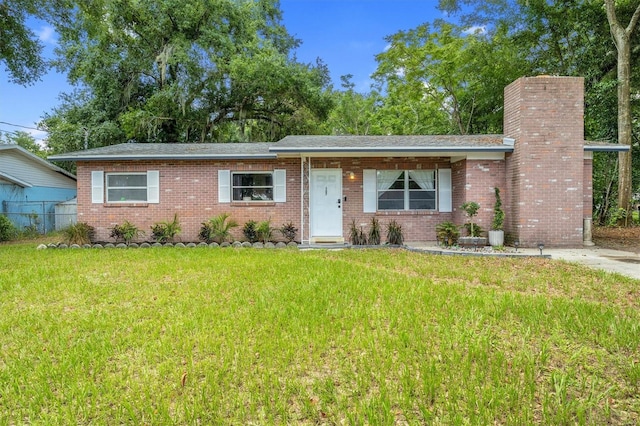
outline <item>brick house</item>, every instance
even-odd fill
[[[476,201],[482,206],[475,221],[488,231],[493,215],[494,187],[500,188],[505,212],[505,231],[510,240],[518,240],[523,248],[543,242],[546,246],[578,246],[591,241],[585,229],[592,215],[592,156],[594,151],[622,151],[625,146],[584,141],[584,95],[582,78],[541,76],[520,78],[505,88],[504,135],[376,136],[288,136],[276,143],[179,144],[122,144],[52,156],[51,160],[77,162],[78,220],[96,227],[96,240],[107,240],[112,226],[128,220],[147,232],[153,223],[169,220],[177,213],[182,227],[182,241],[197,241],[201,222],[221,213],[228,213],[239,223],[269,219],[277,226],[291,221],[299,230],[297,239],[304,243],[343,242],[353,221],[366,229],[372,217],[378,218],[383,228],[392,218],[402,225],[406,241],[436,241],[436,224],[447,221],[463,225],[465,218],[460,206],[467,201]]]

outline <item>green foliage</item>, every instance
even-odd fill
[[[17,229],[8,217],[4,215],[0,214],[0,242],[4,241],[8,241],[16,238],[17,234]]]
[[[175,237],[179,234],[181,230],[181,226],[179,222],[177,212],[171,222],[167,221],[156,223],[151,226],[152,234],[152,238],[161,243],[169,242],[173,241]]]
[[[145,234],[146,233],[135,225],[126,220],[122,224],[118,224],[111,228],[111,232],[110,237],[115,239],[116,242],[122,241],[127,244],[128,244],[135,239]]]
[[[607,225],[610,226],[617,226],[621,223],[625,222],[628,215],[626,209],[620,207],[616,209],[611,211],[609,216]]]
[[[35,155],[41,158],[46,158],[48,154],[46,150],[45,150],[36,142],[35,138],[28,133],[23,131],[18,130],[14,132],[2,134],[0,131],[0,143],[15,144],[25,149]]]
[[[248,242],[253,243],[258,241],[258,237],[256,229],[257,222],[252,220],[248,220],[243,226],[243,227],[242,231],[244,236],[247,240]]]
[[[55,64],[68,73],[72,82],[81,84],[87,90],[69,95],[65,108],[50,116],[46,125],[56,145],[64,143],[63,133],[72,130],[72,144],[77,145],[84,141],[83,129],[88,129],[92,148],[117,139],[141,142],[199,142],[277,140],[287,134],[304,134],[317,131],[320,121],[326,118],[332,103],[326,91],[329,81],[328,69],[321,62],[311,65],[297,62],[293,53],[299,42],[288,34],[281,22],[279,3],[271,0],[257,1],[215,0],[177,2],[172,0],[143,0],[134,2],[100,2],[88,7],[74,7],[71,19],[57,23],[60,55]],[[102,123],[109,124],[108,128],[101,128]],[[94,121],[94,112],[101,117]]]
[[[231,238],[231,230],[234,228],[239,226],[237,222],[229,217],[231,216],[227,213],[223,213],[211,218],[207,221],[202,223],[199,235],[200,240],[210,243],[214,242],[219,243],[227,241]]]
[[[0,65],[8,72],[7,76],[10,82],[22,85],[34,83],[47,71],[47,64],[41,56],[44,45],[26,22],[31,17],[42,18],[46,16],[45,11],[46,2],[34,0],[4,0],[0,7],[0,38],[3,42],[0,46]]]
[[[479,236],[479,232],[475,231],[474,228],[473,218],[477,215],[480,208],[479,204],[476,202],[470,201],[472,202],[466,202],[462,204],[461,209],[465,211],[465,213],[470,220],[469,225],[468,231],[470,236]]]
[[[383,101],[380,115],[385,128],[383,134],[498,133],[502,128],[502,112],[495,107],[502,103],[503,87],[521,75],[525,67],[523,56],[509,38],[506,29],[499,29],[490,36],[477,33],[471,34],[463,27],[439,21],[432,25],[424,24],[408,31],[402,31],[386,38],[389,48],[377,56],[378,68],[374,74],[379,92],[388,94]]]
[[[66,227],[61,231],[64,238],[65,243],[69,245],[76,244],[81,246],[85,244],[90,244],[92,241],[94,236],[95,230],[94,228],[86,223],[82,222],[77,223],[73,224]]]
[[[484,232],[485,234],[485,230],[479,225],[474,223],[468,222],[463,225],[464,229],[465,229],[468,236],[473,237],[481,237]]]
[[[391,245],[403,245],[404,237],[402,227],[396,220],[391,220],[387,226],[387,243]]]
[[[357,225],[355,219],[353,219],[350,225],[349,232],[349,240],[352,245],[367,245],[367,238],[365,233],[362,227]]]
[[[494,215],[491,228],[493,230],[502,230],[505,216],[504,212],[502,208],[502,204],[499,187],[494,188],[496,200],[494,206]]]
[[[381,241],[381,231],[379,221],[375,216],[371,218],[370,226],[368,234],[367,243],[370,245],[379,245]]]
[[[448,247],[452,246],[456,244],[460,235],[460,228],[451,221],[447,221],[437,225],[436,230],[437,240],[445,246]]]
[[[291,242],[295,240],[296,236],[297,236],[298,228],[296,228],[292,222],[289,222],[282,225],[279,230],[287,242]]]
[[[271,225],[271,220],[265,220],[260,222],[256,226],[256,232],[258,239],[264,243],[271,242],[274,229]]]

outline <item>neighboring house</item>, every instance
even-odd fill
[[[0,213],[5,215],[20,229],[31,227],[39,232],[47,232],[54,229],[56,220],[55,209],[56,204],[70,200],[76,197],[76,176],[31,153],[18,145],[12,144],[0,144]],[[75,213],[63,218],[67,221],[75,221]]]
[[[623,145],[584,142],[584,98],[582,77],[523,77],[505,88],[504,135],[422,136],[288,136],[276,143],[183,144],[123,144],[58,155],[51,159],[77,162],[78,181],[78,220],[96,227],[97,239],[108,240],[111,226],[128,220],[147,232],[154,222],[169,220],[177,213],[182,227],[181,239],[195,242],[202,222],[221,213],[228,213],[240,223],[270,219],[274,227],[290,221],[299,229],[298,240],[306,243],[343,242],[353,221],[366,230],[372,217],[378,218],[383,228],[392,219],[402,225],[406,241],[436,241],[436,224],[446,221],[463,224],[466,220],[460,206],[467,201],[477,201],[482,208],[474,221],[488,231],[491,223],[495,187],[500,187],[506,216],[505,232],[522,246],[579,246],[585,237],[584,226],[590,220],[592,211],[592,152],[597,151],[622,151]]]

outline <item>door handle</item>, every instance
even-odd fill
[[[342,200],[340,197],[337,201],[338,204],[338,208],[341,208],[341,204]]]

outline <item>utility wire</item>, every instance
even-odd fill
[[[3,124],[15,127],[18,127],[33,130],[46,132],[46,130],[36,128],[27,126],[20,125],[2,121],[0,121],[0,124]]]

